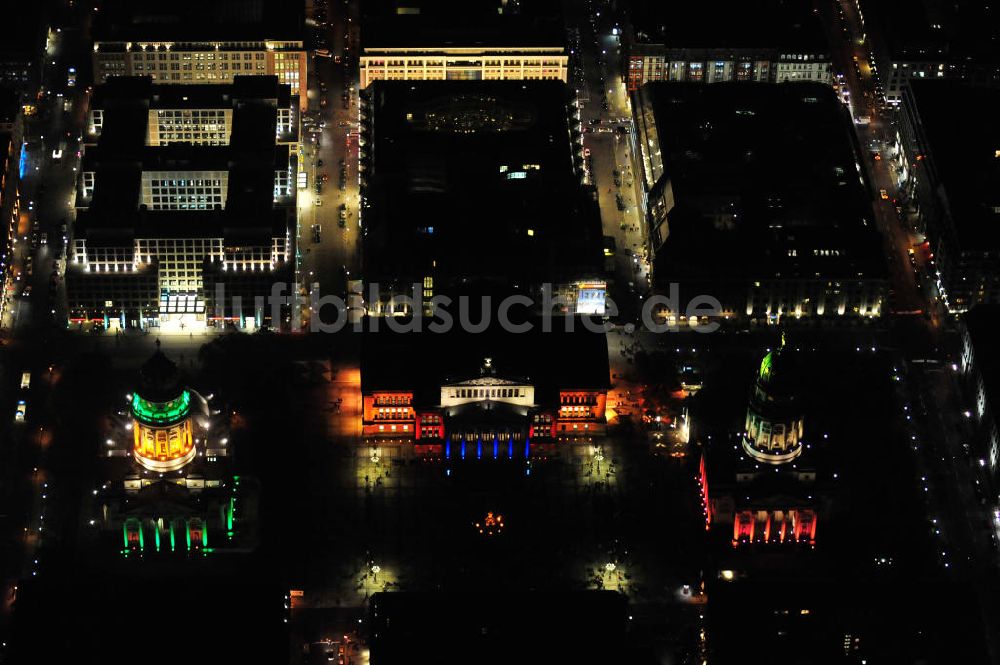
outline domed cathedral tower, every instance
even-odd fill
[[[132,394],[130,407],[133,424],[133,451],[135,460],[146,469],[157,472],[165,472],[180,469],[191,461],[197,454],[192,429],[192,392],[181,385],[179,369],[158,348],[154,355],[140,369],[140,387]]]
[[[787,349],[784,333],[779,348],[768,352],[761,361],[754,386],[751,392],[742,441],[745,452],[756,461],[777,465],[792,461],[802,453],[803,424],[804,418],[798,399],[799,373],[794,353]]]

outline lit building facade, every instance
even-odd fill
[[[102,84],[115,76],[149,76],[159,84],[229,84],[239,75],[276,75],[281,83],[290,87],[303,111],[307,105],[306,95],[308,63],[302,32],[302,8],[269,0],[241,4],[207,0],[200,3],[184,2],[138,7],[133,3],[110,1],[95,18],[93,49],[93,68],[95,84]]]
[[[95,81],[100,84],[116,76],[148,76],[160,84],[229,84],[236,75],[276,75],[280,82],[290,86],[293,95],[300,97],[299,104],[303,111],[307,104],[303,84],[307,79],[307,54],[301,41],[283,41],[261,40],[249,42],[235,42],[219,41],[201,43],[117,42],[95,41],[94,60]]]
[[[91,320],[124,327],[208,325],[235,322],[244,326],[264,326],[271,313],[262,303],[275,282],[291,281],[298,158],[298,108],[288,87],[272,77],[239,77],[227,86],[160,86],[148,78],[116,79],[95,92],[77,192],[78,217],[66,272],[71,322]],[[220,284],[228,302],[211,303]],[[236,297],[240,306],[218,314],[219,306],[228,309]]]
[[[662,81],[707,83],[730,82],[814,82],[829,85],[833,83],[832,62],[828,53],[823,50],[804,52],[790,52],[777,48],[764,49],[706,48],[671,48],[664,44],[641,43],[633,46],[627,59],[627,89],[633,92],[639,90],[645,83]]]
[[[797,407],[794,387],[781,372],[787,372],[787,368],[783,368],[781,356],[785,347],[785,341],[783,337],[781,347],[767,353],[761,362],[756,381],[752,390],[746,418],[743,445],[745,452],[753,459],[770,464],[783,464],[796,458],[802,453],[803,415]]]
[[[128,409],[112,419],[112,428],[99,456],[106,481],[95,491],[94,524],[100,523],[102,536],[124,556],[166,556],[195,553],[208,554],[219,549],[251,547],[253,536],[244,531],[242,526],[255,517],[247,507],[256,491],[256,481],[235,475],[231,467],[228,422],[224,409],[209,408],[213,396],[204,397],[184,382],[177,366],[159,350],[141,367],[138,387],[128,397]]]
[[[196,453],[192,423],[192,399],[201,400],[200,396],[181,385],[178,368],[159,351],[142,367],[140,387],[132,394],[130,404],[133,438],[133,454],[136,461],[150,471],[165,472],[180,469],[191,461]]]
[[[970,415],[975,427],[973,454],[980,459],[979,468],[982,474],[982,486],[986,491],[990,508],[994,511],[994,528],[1000,532],[1000,491],[1000,360],[995,349],[995,341],[1000,333],[1000,305],[979,305],[960,317],[959,326],[962,339],[961,369],[965,380],[965,390],[973,406]]]
[[[551,80],[568,81],[568,55],[563,47],[550,47],[488,48],[439,46],[435,47],[387,48],[365,47],[359,60],[361,87],[365,88],[374,81],[383,80]]]
[[[809,3],[795,3],[772,0],[752,5],[730,5],[711,20],[706,20],[702,7],[644,2],[640,0],[628,2],[628,28],[623,33],[625,80],[628,91],[637,91],[646,83],[662,81],[704,83],[733,82],[814,82],[829,85],[833,83],[832,62],[826,38],[818,17],[810,12]]]
[[[701,466],[700,484],[708,528],[713,528],[734,547],[784,545],[789,544],[814,545],[821,503],[818,496],[816,461],[803,456],[807,446],[804,440],[804,414],[798,403],[799,393],[804,389],[795,351],[787,347],[783,336],[781,346],[768,351],[761,361],[750,394],[744,428],[730,448],[725,443],[709,448]]]
[[[6,284],[11,274],[14,241],[21,212],[20,193],[20,179],[25,157],[22,150],[23,138],[23,114],[17,97],[13,94],[7,95],[0,91],[0,255],[0,283]],[[0,300],[0,317],[5,312],[5,303]]]
[[[423,0],[408,0],[402,8],[394,2],[372,3],[362,8],[362,42],[359,63],[361,89],[376,81],[454,81],[555,80],[567,83],[569,58],[559,16],[559,8],[547,0],[525,0],[517,3],[495,2],[455,4]]]
[[[548,333],[536,328],[519,335],[492,329],[479,333],[464,332],[397,334],[388,331],[366,334],[362,342],[362,432],[366,441],[416,445],[422,453],[444,458],[530,457],[532,449],[565,442],[592,442],[606,434],[606,410],[609,375],[605,335],[577,329],[567,333],[559,320]],[[389,368],[402,344],[421,355],[405,371],[393,373]],[[478,352],[489,352],[491,356],[474,358]]]
[[[707,87],[692,83],[647,84],[637,94],[634,109],[646,204],[654,284],[665,293],[677,285],[682,300],[672,310],[665,306],[661,313],[667,323],[680,323],[684,304],[696,295],[710,295],[720,303],[719,318],[773,325],[781,321],[827,322],[873,320],[881,317],[887,292],[887,273],[871,211],[870,197],[857,169],[860,162],[841,105],[831,87],[814,83],[762,84],[747,86],[727,82]],[[805,150],[824,163],[814,171],[788,172],[788,153]]]
[[[366,437],[412,439],[419,443],[451,442],[455,444],[498,441],[506,448],[508,443],[544,442],[603,436],[606,432],[606,410],[607,390],[603,388],[559,390],[555,403],[540,405],[534,401],[534,385],[524,379],[516,380],[489,375],[476,377],[442,386],[440,401],[415,407],[413,391],[372,391],[363,395],[363,432]],[[463,417],[482,411],[484,422],[470,427],[462,423]],[[494,415],[510,415],[509,422],[497,426]]]
[[[940,81],[913,81],[901,91],[902,102],[897,124],[898,151],[895,157],[897,183],[900,188],[900,207],[913,213],[907,216],[926,237],[927,245],[920,250],[948,312],[958,314],[969,311],[977,305],[1000,303],[1000,198],[992,184],[1000,175],[1000,135],[991,109],[1000,103],[1000,92],[993,88],[956,80]],[[956,125],[952,110],[956,104],[969,109],[960,125]]]

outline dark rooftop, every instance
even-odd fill
[[[200,85],[196,84],[170,84],[156,85],[149,76],[121,77],[112,77],[105,83],[97,87],[92,97],[90,108],[104,109],[112,105],[136,105],[154,109],[175,109],[186,108],[203,109],[226,108],[235,106],[237,101],[250,100],[276,100],[278,107],[289,107],[291,97],[290,86],[279,84],[276,76],[235,75],[231,84]]]
[[[489,358],[496,377],[530,381],[536,387],[536,401],[545,401],[559,389],[609,388],[610,376],[606,334],[588,331],[579,319],[573,321],[573,331],[567,332],[565,319],[554,317],[551,322],[551,332],[545,332],[539,319],[527,319],[533,328],[525,333],[506,332],[495,323],[480,333],[466,332],[458,325],[456,312],[456,323],[448,332],[436,333],[426,329],[422,332],[402,333],[392,331],[383,320],[376,332],[363,332],[361,361],[362,389],[365,393],[376,390],[416,390],[419,402],[438,404],[441,385],[479,377],[485,358]],[[512,316],[513,323],[519,323],[516,312]]]
[[[1000,48],[1000,12],[997,7],[979,0],[953,0],[946,2],[939,0],[861,0],[861,7],[868,29],[874,32],[892,59],[918,61],[949,60],[959,62],[969,59],[980,62],[998,62]]]
[[[0,87],[0,124],[5,124],[12,123],[16,118],[20,110],[20,97],[16,91],[6,87]]]
[[[562,27],[559,3],[552,0],[522,0],[515,2],[503,0],[389,0],[388,1],[363,3],[363,17],[362,42],[364,48],[385,48],[451,46],[563,47],[565,40]]]
[[[677,204],[670,216],[670,235],[656,256],[658,278],[736,279],[885,277],[880,238],[871,219],[871,204],[857,169],[858,157],[844,109],[829,86],[810,83],[757,84],[731,83],[712,84],[654,83],[642,88],[642,104],[652,107],[667,175]],[[711,252],[693,250],[711,246]]]
[[[533,592],[529,593],[497,592],[459,594],[437,593],[378,593],[373,597],[371,611],[373,638],[371,652],[371,665],[390,665],[419,662],[433,662],[443,665],[472,663],[495,664],[515,662],[533,664],[564,663],[593,664],[614,662],[623,655],[627,631],[627,602],[625,596],[611,591],[583,591],[570,593]]]
[[[783,48],[813,52],[827,50],[827,40],[822,25],[811,0],[764,0],[756,2],[742,2],[738,0],[728,0],[714,4],[711,19],[707,19],[704,6],[697,3],[666,3],[653,0],[631,0],[628,8],[636,42],[664,44],[669,48]]]
[[[164,354],[159,348],[159,342],[157,342],[157,351],[140,367],[139,395],[145,399],[157,402],[165,402],[179,397],[182,391],[180,373],[177,365]]]
[[[237,80],[232,86],[152,86],[143,78],[122,79],[101,87],[107,101],[118,96],[123,103],[110,103],[105,111],[104,128],[97,144],[85,147],[81,170],[96,173],[94,194],[86,210],[81,210],[77,220],[77,234],[94,244],[117,244],[135,237],[234,237],[249,234],[267,244],[273,235],[284,235],[294,209],[274,206],[274,173],[295,158],[290,144],[275,144],[276,108],[268,104],[239,104],[233,115],[229,145],[218,146],[175,143],[159,146],[146,146],[148,114],[141,97],[133,97],[129,93],[157,95],[164,88],[220,88],[223,95],[234,93],[254,94],[288,86],[278,86],[274,77],[248,77]],[[148,211],[140,206],[142,173],[153,171],[226,171],[228,194],[221,210]],[[202,100],[214,96],[205,91],[198,91]]]
[[[195,145],[180,143],[157,146],[146,146],[148,110],[140,104],[110,104],[105,113],[104,129],[96,146],[88,146],[84,152],[82,170],[96,172],[96,186],[86,219],[102,228],[110,222],[96,222],[101,218],[114,219],[113,227],[136,228],[150,223],[157,216],[137,215],[139,210],[141,175],[143,171],[202,170],[228,171],[228,197],[224,207],[231,213],[250,212],[261,219],[269,218],[262,211],[271,210],[273,201],[274,171],[278,168],[286,168],[292,156],[288,144],[275,144],[276,109],[268,104],[241,104],[233,114],[230,143],[224,146]],[[143,79],[127,79],[111,87],[111,91],[124,93],[130,88],[140,91],[148,87]],[[233,88],[257,85],[261,82],[251,80],[234,84]],[[199,86],[205,88],[218,87],[227,89],[232,86]],[[154,94],[161,86],[151,86]],[[274,77],[265,77],[273,83]]]
[[[0,43],[0,60],[33,61],[40,56],[45,43],[45,32],[48,8],[46,3],[40,2],[18,4],[16,11],[10,9],[4,13],[4,36]]]
[[[77,237],[86,237],[89,246],[112,246],[131,245],[134,238],[180,238],[223,237],[228,243],[239,240],[241,245],[269,246],[271,238],[284,235],[294,219],[292,211],[285,209],[268,207],[255,209],[252,215],[232,210],[176,210],[158,211],[136,210],[126,215],[109,215],[91,210],[80,211],[76,220]]]
[[[176,0],[166,3],[136,2],[132,0],[105,0],[100,12],[95,13],[94,41],[160,40],[174,42],[195,42],[201,40],[239,40],[254,41],[268,39],[302,40],[304,5],[273,0]]]
[[[964,250],[1000,248],[1000,153],[1000,128],[996,121],[996,110],[1000,105],[1000,90],[972,85],[953,80],[911,81],[910,98],[915,106],[927,144],[924,148],[929,154],[934,172],[944,188],[951,221],[960,248]],[[961,122],[956,122],[954,112],[957,107],[963,109]]]
[[[546,281],[601,276],[603,239],[594,192],[582,186],[571,131],[568,87],[559,82],[448,82],[377,82],[369,89],[369,138],[365,147],[366,202],[362,217],[366,225],[365,276],[368,281],[407,280],[436,274],[435,291],[454,283],[480,280],[525,287]]]

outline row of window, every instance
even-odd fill
[[[413,399],[409,396],[399,395],[383,395],[375,397],[374,401],[375,405],[409,405]]]
[[[375,419],[407,419],[413,416],[412,410],[408,407],[386,407],[384,408],[378,408],[377,413],[373,415]]]
[[[157,111],[157,116],[164,119],[189,119],[194,118],[198,119],[202,118],[209,119],[223,119],[226,115],[228,110],[222,109],[210,109],[206,110],[190,109],[173,110],[169,109],[161,109]]]
[[[490,67],[516,67],[527,66],[566,67],[566,61],[528,57],[515,59],[475,58],[466,58],[460,61],[437,58],[429,58],[411,57],[413,58],[383,60],[367,58],[363,59],[361,65],[371,67],[445,67],[458,64],[465,65],[480,65]]]
[[[597,395],[587,394],[589,395],[563,395],[561,398],[561,404],[576,404],[597,405]]]
[[[526,389],[522,388],[463,388],[450,391],[450,397],[455,398],[470,398],[475,399],[498,398],[507,398],[526,397]]]
[[[230,60],[230,56],[233,61],[237,61],[241,59],[245,61],[254,60],[264,60],[264,53],[260,52],[256,53],[235,53],[219,52],[184,53],[161,51],[147,52],[143,51],[133,52],[132,58],[137,61],[141,61],[145,60],[150,61],[158,60],[181,61],[202,60],[211,61],[217,59],[221,61],[225,61]]]

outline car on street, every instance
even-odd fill
[[[311,226],[312,235],[312,239],[313,243],[317,244],[321,242],[321,227],[318,223]]]
[[[22,373],[21,380],[21,389],[26,389],[30,388],[31,373],[26,371]]]
[[[888,200],[889,198],[888,194],[886,189],[881,189],[880,192],[880,196],[882,200]]]
[[[15,416],[15,422],[24,422],[26,418],[26,411],[27,409],[25,400],[19,400],[16,407]]]

